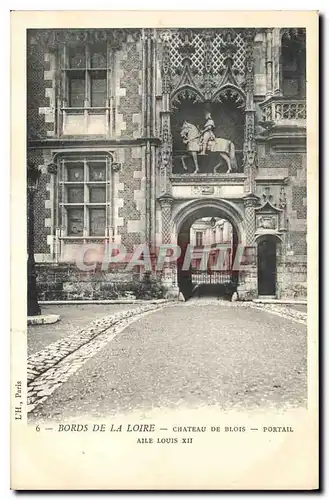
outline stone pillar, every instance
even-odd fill
[[[273,91],[275,95],[282,95],[281,84],[281,28],[274,28],[272,34],[272,48],[273,70]]]
[[[166,194],[158,198],[160,203],[162,216],[162,243],[167,244],[171,244],[171,212],[172,204],[174,200],[170,194]]]
[[[248,265],[249,266],[239,272],[239,284],[237,289],[238,295],[240,300],[251,300],[258,296],[257,250],[254,240],[255,238],[255,208],[258,204],[259,200],[257,196],[251,193],[244,197],[246,233],[246,246],[255,248],[255,260]]]
[[[272,50],[272,28],[271,28],[267,30],[266,35],[266,97],[270,97],[273,93],[273,71]]]
[[[171,231],[172,209],[172,204],[174,200],[172,196],[168,194],[159,197],[158,199],[161,207],[162,219],[162,244],[171,244]],[[176,261],[171,263],[166,263],[162,272],[162,283],[166,286],[167,290],[166,294],[166,298],[178,299],[179,294],[179,290],[177,280],[177,265]]]
[[[172,87],[170,61],[170,48],[169,44],[170,34],[168,31],[164,30],[160,35],[162,50],[161,74],[162,82],[162,109],[160,113],[160,134],[161,146],[159,158],[159,184],[158,191],[160,195],[171,194],[171,186],[170,177],[172,169],[172,141],[170,117],[171,117],[170,108],[170,95]]]
[[[206,101],[210,100],[212,96],[214,88],[213,76],[212,59],[212,45],[214,37],[214,30],[210,29],[207,29],[202,32],[203,36],[204,44],[204,84],[203,91]]]
[[[143,30],[143,73],[143,97],[144,101],[143,112],[143,129],[145,141],[145,185],[146,189],[145,204],[145,235],[147,243],[152,243],[152,231],[155,221],[151,219],[154,212],[154,195],[152,187],[152,178],[154,174],[152,171],[153,156],[155,152],[151,142],[154,138],[154,95],[155,91],[154,78],[154,59],[155,43],[154,30],[147,28]]]
[[[243,198],[245,210],[246,237],[246,243],[248,246],[253,245],[254,240],[255,236],[255,207],[259,204],[259,199],[255,194],[249,193]]]
[[[58,227],[59,218],[58,215],[59,208],[58,189],[58,182],[57,178],[58,172],[58,167],[56,157],[47,165],[47,173],[50,174],[51,179],[52,193],[53,202],[52,211],[52,233],[53,239],[52,252],[52,256],[53,260],[57,263],[60,259],[60,227]]]
[[[254,101],[254,47],[255,29],[247,29],[244,34],[246,42],[246,54],[245,77],[246,106],[245,111],[245,124],[244,135],[243,158],[243,166],[246,177],[245,186],[245,194],[254,193],[256,188],[255,177],[256,177],[257,159],[257,147],[255,139],[255,115],[256,111]]]

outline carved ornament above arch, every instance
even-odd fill
[[[175,90],[171,98],[171,103],[173,108],[175,108],[179,106],[182,102],[186,100],[190,100],[192,102],[190,103],[200,102],[204,102],[204,97],[200,91],[194,87],[190,85],[183,85],[185,86],[179,88]]]
[[[280,193],[278,206],[274,203],[273,196],[270,192],[270,188],[268,186],[262,196],[262,202],[261,206],[255,208],[256,235],[272,233],[283,233],[286,229],[286,199],[284,187],[282,186]]]
[[[215,93],[210,100],[214,102],[218,102],[222,103],[223,101],[230,100],[234,102],[238,108],[244,108],[246,104],[246,97],[244,93],[241,88],[235,85],[231,84],[226,84],[215,92]]]

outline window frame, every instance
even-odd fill
[[[61,238],[67,240],[103,240],[109,237],[112,232],[112,222],[113,182],[113,175],[112,168],[113,160],[110,155],[81,153],[82,154],[65,155],[61,156],[58,160],[57,193],[57,204],[56,226],[61,228]],[[82,234],[69,234],[69,210],[74,208],[83,209],[83,225]],[[105,210],[104,234],[91,234],[91,215],[90,210],[99,208]],[[67,175],[68,169],[73,163],[83,164],[83,180],[71,181]],[[99,181],[90,179],[90,166],[95,163],[104,164],[105,168],[105,179]],[[92,202],[90,199],[92,187],[105,187],[105,202]],[[75,187],[83,187],[83,201],[75,202],[68,201],[69,188]]]
[[[195,235],[196,246],[197,248],[201,248],[203,245],[203,231],[200,231],[196,230]],[[198,243],[201,241],[201,244]]]
[[[107,41],[102,44],[104,47],[106,52],[106,68],[93,67],[91,62],[92,60],[93,47],[101,46],[101,44],[83,44],[75,46],[68,44],[64,44],[60,56],[61,88],[62,88],[63,104],[62,108],[66,110],[78,111],[91,110],[104,110],[110,108],[110,103],[113,93],[112,81],[114,58],[113,50],[108,41]],[[83,106],[72,106],[69,90],[69,74],[73,75],[79,73],[79,72],[84,73],[84,83],[85,89],[83,102]],[[94,75],[101,71],[106,73],[105,82],[106,80],[106,93],[103,106],[93,106],[92,99],[92,75]],[[85,56],[85,64],[81,67],[70,67],[69,58],[69,52],[73,47],[77,49],[83,47]]]

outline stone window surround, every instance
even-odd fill
[[[81,152],[63,153],[57,156],[56,160],[57,168],[57,173],[55,185],[56,193],[55,201],[56,219],[55,224],[56,228],[56,239],[68,242],[71,240],[78,240],[82,242],[93,240],[105,240],[112,237],[113,233],[112,221],[113,213],[113,174],[117,164],[113,164],[113,158],[110,153],[81,151]],[[83,235],[76,236],[68,235],[67,226],[67,218],[66,209],[71,206],[63,198],[65,195],[65,189],[68,184],[63,177],[66,162],[73,162],[75,161],[84,162],[84,179],[82,185],[84,189],[84,200],[82,204],[84,208],[84,226]],[[105,199],[104,203],[90,204],[87,196],[87,191],[91,185],[98,185],[94,183],[90,184],[87,174],[88,162],[95,161],[104,161],[106,174],[104,183],[105,187]],[[105,208],[105,221],[104,234],[96,236],[89,235],[88,211],[90,207],[101,206]]]
[[[70,70],[68,60],[68,54],[69,44],[64,44],[58,54],[57,60],[57,64],[60,70],[59,75],[60,97],[57,102],[58,124],[58,135],[72,135],[71,128],[68,128],[68,123],[74,119],[79,119],[79,125],[83,123],[84,129],[83,135],[93,135],[93,132],[89,130],[88,125],[99,116],[104,116],[104,125],[101,130],[96,129],[96,135],[103,135],[111,137],[113,134],[113,128],[115,119],[114,100],[115,91],[114,87],[115,71],[115,50],[108,41],[103,44],[106,44],[107,60],[106,68],[100,68],[106,72],[106,97],[104,106],[93,106],[91,100],[91,93],[90,72],[96,70],[96,68],[92,69],[91,58],[91,48],[93,44],[83,44],[85,51],[85,64],[81,69],[85,74],[85,98],[82,106],[78,107],[70,106],[68,76]],[[76,71],[80,69],[75,68]]]

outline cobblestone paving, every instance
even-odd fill
[[[115,314],[95,320],[86,328],[68,337],[53,343],[43,350],[28,357],[27,368],[28,394],[28,412],[47,397],[69,376],[73,373],[92,355],[105,343],[112,339],[116,334],[120,330],[135,320],[141,315],[155,310],[164,305],[162,302],[158,304],[148,304],[126,311],[121,311]],[[96,342],[92,342],[95,338]]]
[[[57,305],[54,304],[50,305],[41,305],[42,314],[53,314],[60,315],[60,321],[56,323],[45,325],[34,325],[28,326],[28,333],[27,337],[28,347],[28,355],[39,351],[43,349],[48,345],[60,339],[76,333],[78,330],[83,328],[97,318],[107,316],[122,311],[138,307],[138,304],[81,304]]]
[[[199,298],[194,298],[186,303],[186,306],[202,306],[207,305],[216,304],[220,306],[238,308],[253,308],[266,311],[272,314],[278,315],[284,318],[290,319],[299,323],[307,324],[307,306],[299,306],[282,304],[266,303],[240,302],[231,302],[210,297],[201,297]]]
[[[29,421],[63,420],[73,418],[90,418],[155,408],[175,408],[182,405],[192,408],[215,405],[221,409],[249,410],[254,409],[298,407],[305,406],[307,398],[307,334],[305,325],[290,318],[268,313],[267,308],[254,307],[250,304],[233,303],[197,298],[186,303],[175,304],[138,317],[136,321],[118,325],[117,330],[103,333],[41,376],[31,385]]]

